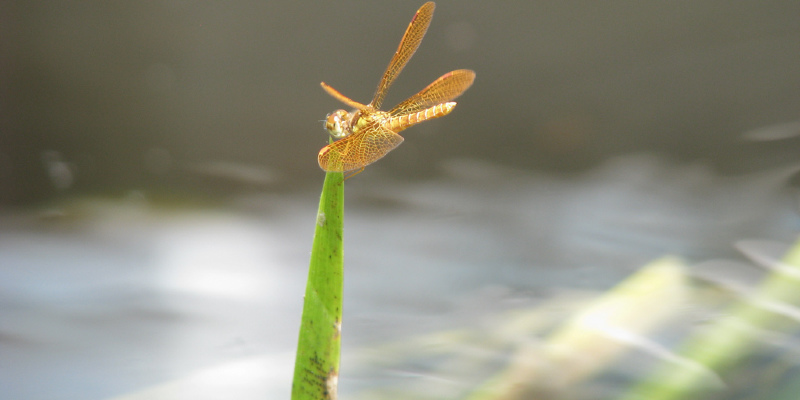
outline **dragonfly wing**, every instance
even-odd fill
[[[325,171],[346,172],[360,169],[380,159],[403,142],[404,138],[398,134],[377,124],[367,127],[357,133],[337,141],[326,146],[319,152],[318,159],[320,167]]]
[[[432,106],[450,101],[458,97],[471,86],[475,78],[475,72],[470,70],[462,70],[450,71],[437,79],[418,93],[399,104],[389,111],[389,114],[393,116],[409,114],[423,110]]]
[[[355,109],[363,110],[367,106],[357,102],[345,96],[335,89],[330,86],[324,82],[319,83],[323,89],[330,95],[338,100]]]
[[[377,88],[373,99],[370,104],[377,109],[379,109],[387,90],[395,79],[418,48],[431,22],[435,6],[434,2],[427,2],[420,8],[412,19],[403,36],[396,52],[392,58]]]

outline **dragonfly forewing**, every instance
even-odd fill
[[[413,18],[403,36],[400,43],[385,72],[377,88],[374,96],[370,104],[378,110],[382,102],[388,89],[418,48],[422,40],[426,33],[432,19],[435,7],[434,2],[427,2],[419,9]]]

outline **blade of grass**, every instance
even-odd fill
[[[292,400],[311,400],[336,399],[338,382],[342,305],[343,279],[343,193],[344,185],[342,172],[327,172],[320,201],[310,263],[296,358],[292,390]]]
[[[676,258],[666,257],[652,262],[598,298],[554,332],[541,344],[526,343],[520,346],[506,369],[491,378],[467,396],[468,400],[515,400],[535,398],[559,398],[559,394],[602,369],[634,346],[645,348],[649,345],[637,339],[653,328],[669,320],[684,305],[683,301],[687,296],[687,283],[685,267],[682,261]]]
[[[625,396],[625,400],[681,400],[701,398],[709,393],[703,393],[719,388],[709,384],[707,371],[713,371],[720,374],[746,359],[757,347],[760,342],[756,332],[761,331],[789,332],[797,330],[797,319],[796,308],[800,301],[800,281],[797,277],[800,272],[800,241],[784,256],[780,268],[769,274],[748,299],[735,304],[711,325],[688,340],[681,351],[681,355],[706,368],[682,368],[667,364],[647,380],[641,383]]]

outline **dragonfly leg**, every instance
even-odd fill
[[[345,176],[344,179],[345,180],[349,179],[360,173],[364,171],[365,167],[363,167],[358,170],[357,171]]]

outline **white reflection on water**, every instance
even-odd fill
[[[7,214],[0,222],[0,385],[13,398],[104,398],[143,391],[150,398],[221,398],[236,392],[235,399],[288,398],[298,323],[318,195],[316,191],[298,194],[241,197],[222,209],[166,210],[137,201],[103,202],[82,201],[63,205],[47,219],[31,215]],[[346,285],[341,388],[352,396],[400,373],[403,381],[464,387],[474,383],[459,377],[425,375],[426,368],[391,363],[370,368],[368,358],[353,355],[376,344],[459,327],[464,329],[491,328],[493,319],[504,312],[558,298],[544,312],[554,321],[575,310],[570,290],[604,291],[647,261],[670,253],[696,261],[739,256],[732,245],[741,239],[760,237],[792,243],[800,225],[790,189],[785,186],[790,170],[739,177],[720,177],[700,166],[676,166],[652,157],[624,157],[580,177],[558,178],[463,161],[450,163],[442,179],[412,183],[393,181],[377,168],[347,182],[345,239]],[[504,343],[462,345],[478,359],[496,367],[505,363]],[[417,348],[421,355],[434,347],[422,346]],[[444,343],[463,344],[445,336]],[[355,372],[367,368],[373,375]]]

